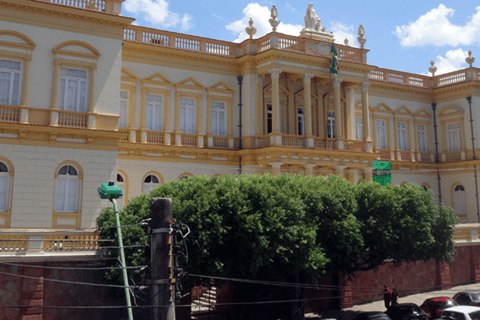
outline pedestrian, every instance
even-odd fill
[[[393,288],[391,300],[391,304],[392,306],[397,304],[398,302],[397,303],[398,297],[398,293],[396,288]]]
[[[383,292],[385,308],[389,309],[391,300],[392,294],[392,290],[385,285],[384,284],[384,288]]]

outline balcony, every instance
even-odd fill
[[[34,1],[49,3],[64,6],[85,10],[107,13],[111,14],[120,15],[121,11],[121,6],[117,5],[118,1],[112,0],[36,0]]]
[[[0,122],[18,123],[20,122],[21,114],[21,108],[16,106],[0,105]]]
[[[98,234],[93,230],[32,230],[4,229],[0,231],[0,260],[4,260],[10,258],[18,258],[21,256],[25,258],[39,258],[47,256],[50,257],[67,257],[75,256],[83,259],[86,257],[100,255],[104,253],[100,247],[99,242],[104,241],[112,241],[110,240],[102,240]]]
[[[470,243],[480,243],[479,235],[480,223],[460,223],[455,225],[453,229],[453,239],[457,245],[463,245],[461,244],[467,245]]]

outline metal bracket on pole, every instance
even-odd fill
[[[152,229],[151,233],[169,233],[173,232],[173,229],[171,228],[155,228],[157,229]]]

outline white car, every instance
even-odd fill
[[[444,320],[480,320],[480,307],[468,306],[455,306],[457,307],[453,307],[445,309],[442,314],[441,319]]]

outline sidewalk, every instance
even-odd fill
[[[365,304],[360,305],[356,305],[350,308],[346,308],[341,310],[331,310],[322,314],[310,313],[305,315],[305,319],[311,320],[312,319],[327,319],[348,320],[352,320],[359,312],[370,311],[378,311],[383,312],[385,311],[384,302],[382,298],[383,296],[379,294],[379,298],[380,300]],[[427,298],[433,297],[444,296],[453,297],[457,292],[467,290],[480,290],[480,283],[478,284],[472,284],[453,287],[451,289],[434,291],[425,292],[402,297],[399,297],[398,303],[414,303],[420,306]],[[381,292],[383,288],[379,288],[379,292]]]

